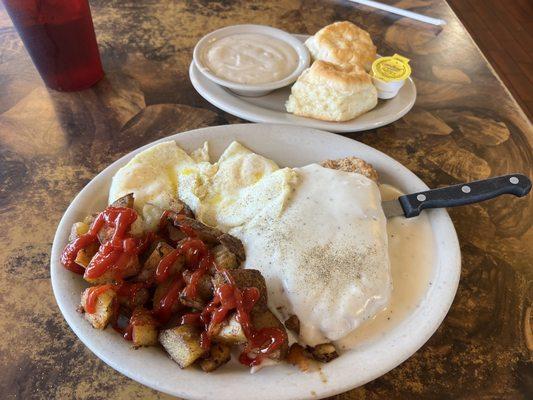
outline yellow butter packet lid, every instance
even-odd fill
[[[408,79],[411,73],[411,68],[409,64],[409,59],[395,53],[393,56],[377,58],[372,65],[372,75],[378,79],[388,82]]]

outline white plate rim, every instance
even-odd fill
[[[390,164],[391,168],[385,172],[407,178],[412,191],[427,190],[426,185],[408,169],[384,154],[359,142],[337,135],[308,128],[267,124],[239,124],[203,128],[166,137],[141,147],[120,158],[101,172],[83,188],[68,207],[59,224],[53,243],[51,258],[51,276],[53,291],[60,309],[70,327],[87,347],[107,364],[123,374],[145,385],[172,395],[194,399],[208,399],[215,395],[221,400],[245,398],[270,399],[293,399],[320,398],[334,395],[364,384],[388,372],[416,352],[429,338],[439,326],[450,308],[458,286],[460,271],[460,251],[456,233],[448,213],[444,210],[432,210],[427,212],[431,220],[445,227],[445,232],[439,237],[437,245],[447,248],[446,254],[440,254],[438,260],[438,274],[434,277],[434,281],[417,312],[422,312],[424,304],[431,306],[431,313],[424,315],[425,319],[410,327],[419,330],[418,335],[414,337],[411,332],[406,331],[399,336],[395,334],[395,340],[408,340],[407,345],[392,350],[374,349],[372,343],[363,353],[372,352],[372,357],[382,357],[387,361],[370,371],[366,369],[359,370],[359,378],[351,374],[352,369],[360,368],[347,362],[353,357],[348,353],[322,368],[334,385],[327,384],[311,386],[315,382],[308,379],[310,375],[294,371],[289,374],[294,381],[297,376],[305,383],[304,387],[298,387],[298,383],[284,386],[275,385],[277,381],[273,368],[258,373],[257,385],[266,380],[271,380],[270,391],[247,388],[238,383],[224,378],[224,372],[219,375],[217,387],[223,391],[214,392],[209,380],[217,375],[205,375],[199,371],[194,371],[204,384],[199,384],[186,388],[174,386],[155,378],[149,379],[144,376],[151,371],[137,371],[115,359],[116,353],[112,350],[104,352],[101,347],[106,341],[94,330],[87,334],[86,328],[88,324],[74,311],[75,305],[63,301],[66,294],[62,287],[61,276],[67,274],[71,280],[80,278],[70,274],[59,264],[59,256],[68,236],[70,225],[82,211],[77,205],[95,187],[111,179],[109,175],[139,152],[162,141],[175,140],[186,148],[187,141],[198,141],[230,135],[248,145],[246,138],[266,134],[278,136],[279,140],[295,146],[311,139],[326,144],[337,142],[336,146],[344,152],[361,156],[373,155],[386,164]],[[191,371],[181,371],[176,367],[176,376],[185,375],[190,379]],[[133,361],[141,363],[136,357],[139,353],[128,350],[127,356],[134,354]],[[243,369],[244,375],[239,374],[240,378],[248,381],[250,375]],[[415,317],[410,316],[401,325],[412,323]],[[153,349],[143,349],[149,357]],[[310,396],[310,389],[314,390],[314,395]],[[392,341],[383,339],[386,344]]]
[[[393,114],[389,114],[387,118],[371,121],[361,122],[361,118],[373,111],[352,120],[344,122],[335,122],[323,121],[267,109],[251,103],[233,93],[231,93],[225,88],[213,82],[202,73],[192,60],[189,69],[189,77],[194,88],[203,98],[221,110],[238,117],[252,122],[278,124],[288,124],[302,126],[334,132],[355,132],[375,129],[387,125],[401,118],[411,110],[415,103],[417,95],[416,85],[410,76],[406,81],[404,86],[400,89],[400,93],[410,93],[408,101]],[[297,38],[303,41],[310,35],[292,34]]]

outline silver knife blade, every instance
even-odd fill
[[[394,199],[396,200],[384,201],[382,203],[382,207],[386,218],[390,218],[398,216],[405,216],[404,211],[398,199]]]

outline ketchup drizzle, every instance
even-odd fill
[[[200,240],[189,237],[183,240],[176,249],[170,252],[162,258],[157,267],[155,275],[158,283],[163,282],[168,279],[171,273],[171,268],[181,255],[184,255],[186,260],[187,266],[192,269],[195,269],[199,266],[200,262],[208,253],[206,245]]]
[[[114,277],[119,281],[122,277],[122,273],[133,257],[145,250],[154,235],[148,235],[142,239],[132,237],[127,233],[137,218],[137,214],[134,209],[123,207],[108,207],[96,217],[88,232],[82,235],[77,238],[65,248],[61,256],[61,263],[68,269],[76,273],[83,274],[86,279],[96,279],[112,268],[114,271]],[[79,251],[88,246],[99,241],[98,236],[99,231],[106,226],[113,229],[111,238],[101,245],[99,249],[85,270],[74,262]]]
[[[204,309],[200,315],[200,320],[204,325],[204,330],[201,335],[201,346],[205,349],[209,348],[213,334],[215,333],[219,324],[223,322],[231,311],[235,308],[237,321],[241,324],[244,334],[248,341],[247,345],[239,358],[239,362],[248,366],[252,366],[259,365],[262,361],[265,358],[281,347],[285,340],[284,332],[278,328],[264,328],[257,330],[253,327],[250,314],[253,307],[258,300],[260,295],[259,290],[254,287],[248,287],[243,289],[239,289],[230,273],[226,270],[221,270],[215,265],[218,271],[223,274],[227,282],[221,285],[216,289],[214,298]]]
[[[148,318],[154,317],[163,324],[169,321],[179,301],[180,292],[189,299],[197,298],[199,281],[212,267],[225,278],[225,283],[217,287],[211,301],[200,311],[187,313],[181,316],[181,324],[189,324],[201,327],[201,347],[208,348],[220,325],[234,312],[247,340],[247,344],[239,357],[241,363],[248,366],[259,365],[263,359],[279,349],[286,339],[283,331],[278,328],[269,328],[255,329],[252,322],[251,311],[261,295],[256,287],[239,288],[228,270],[220,269],[206,245],[191,226],[181,223],[179,229],[188,237],[179,243],[177,247],[160,260],[155,273],[156,282],[160,284],[171,280],[167,290],[158,303],[153,305],[153,311],[134,312],[125,331],[118,327],[119,304],[116,298],[113,304],[113,327],[122,333],[127,340],[132,340],[133,326],[141,324]],[[153,287],[153,281],[135,283],[123,282],[123,273],[133,258],[144,252],[157,235],[151,232],[142,238],[132,237],[128,232],[138,216],[134,209],[122,207],[108,207],[96,217],[87,233],[79,236],[65,248],[61,256],[61,262],[68,269],[89,279],[96,279],[108,271],[113,269],[113,277],[118,283],[101,285],[90,288],[87,297],[85,309],[88,313],[95,313],[98,296],[110,289],[115,290],[119,296],[127,296],[132,304],[139,290]],[[112,228],[111,237],[103,243],[85,270],[75,262],[78,252],[89,245],[99,242],[98,233],[103,228]],[[185,219],[185,215],[167,209],[160,218],[159,233],[165,236],[166,225],[171,218],[175,221]],[[182,255],[185,259],[185,271],[177,276],[172,274],[172,266]],[[183,273],[190,274],[187,285]]]
[[[182,277],[179,277],[172,282],[164,296],[160,300],[157,304],[154,305],[154,314],[158,320],[162,323],[168,322],[172,315],[172,311],[175,305],[179,300],[179,295],[181,291],[185,285],[185,283]]]
[[[118,285],[116,291],[118,296],[122,298],[126,297],[130,306],[134,304],[137,298],[137,294],[138,294],[140,290],[149,288],[149,284],[145,282],[136,282],[132,283],[128,282],[123,282]]]
[[[137,326],[150,325],[154,323],[151,312],[147,310],[143,309],[136,309],[133,313],[129,320],[128,324],[124,330],[123,335],[124,339],[130,341],[134,341],[133,327]]]
[[[95,286],[88,289],[88,291],[84,309],[88,313],[93,315],[96,311],[96,307],[97,301],[99,296],[108,290],[114,289],[114,285],[110,284],[104,284],[106,285]]]

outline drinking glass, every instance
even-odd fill
[[[48,87],[62,91],[73,91],[85,89],[93,85],[103,77],[104,73],[102,67],[91,15],[88,0],[2,0],[23,42],[43,80]]]

